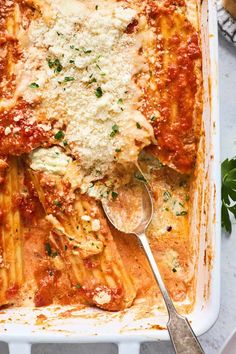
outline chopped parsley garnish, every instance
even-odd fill
[[[32,88],[39,88],[39,85],[36,83],[34,82],[30,84],[29,87]]]
[[[93,83],[97,82],[96,78],[94,77],[90,79],[88,83],[90,84]]]
[[[119,104],[123,104],[123,100],[121,99],[122,98],[118,99],[117,103]]]
[[[135,172],[134,177],[138,180],[146,183],[147,181],[145,177],[139,172]]]
[[[76,62],[73,60],[69,60],[69,63],[74,64]]]
[[[119,128],[117,124],[114,124],[112,127],[112,132],[110,134],[111,137],[113,137],[119,132]]]
[[[189,201],[190,200],[190,196],[189,195],[185,195],[185,201]]]
[[[116,147],[115,152],[121,152],[121,148],[117,148]]]
[[[95,94],[97,98],[98,98],[102,97],[103,93],[102,89],[100,88],[102,87],[97,87],[96,91],[95,89]]]
[[[176,268],[172,268],[172,272],[175,272],[173,273],[177,272]]]
[[[63,142],[64,147],[65,146],[69,145],[68,144],[68,143],[65,139]]]
[[[57,255],[58,257],[58,252],[56,251],[54,253],[53,251],[51,255],[54,259]]]
[[[54,61],[49,58],[47,58],[47,60],[49,68],[52,68],[50,69],[54,68],[54,72],[57,73],[61,72],[63,68],[59,60],[57,59],[54,60]]]
[[[151,121],[156,121],[157,118],[154,114],[151,118]]]
[[[111,194],[113,200],[114,200],[118,197],[118,193],[114,191],[112,191]]]
[[[76,284],[76,288],[79,289],[81,288],[81,286],[78,282],[78,284]]]
[[[56,32],[58,36],[61,36],[63,34],[61,33],[57,31],[58,32]]]
[[[184,210],[180,212],[176,212],[176,216],[183,216],[187,215],[187,211]]]
[[[96,5],[95,8],[95,10],[98,10],[98,5]]]
[[[163,201],[166,202],[171,198],[171,195],[169,191],[165,191],[163,194]]]
[[[55,200],[54,199],[53,204],[59,207],[63,206],[62,205],[60,202],[61,201]]]
[[[55,139],[60,140],[63,138],[64,138],[64,132],[60,130],[54,135],[54,137]]]
[[[46,243],[45,246],[45,251],[47,252],[48,256],[51,256],[52,255],[52,251],[50,243]]]
[[[68,246],[66,244],[64,247],[65,252],[68,248]]]
[[[70,45],[70,49],[74,49],[75,48],[74,45]]]
[[[65,77],[64,80],[64,82],[68,82],[73,81],[76,79],[73,77]]]
[[[221,198],[222,200],[221,214],[222,220],[222,227],[224,227],[227,232],[231,233],[232,231],[232,227],[230,217],[230,213],[232,213],[236,219],[236,162],[236,158],[230,159],[232,160],[227,159],[221,164],[222,182]]]
[[[88,49],[88,50],[83,47],[82,48],[83,52],[86,54],[88,54],[92,52],[92,50]]]
[[[136,126],[138,129],[142,129],[141,125],[140,125],[137,121]]]

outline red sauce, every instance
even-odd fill
[[[198,35],[194,28],[184,15],[179,14],[175,11],[177,6],[184,6],[185,2],[181,0],[167,0],[164,5],[159,7],[156,2],[150,2],[151,6],[146,10],[149,23],[155,30],[157,37],[155,45],[156,49],[156,60],[154,64],[151,61],[149,64],[152,74],[151,78],[152,84],[144,88],[142,112],[149,120],[157,109],[160,114],[152,123],[157,141],[157,146],[152,146],[151,150],[162,162],[175,168],[182,173],[190,173],[195,164],[198,138],[199,135],[197,117],[194,111],[196,104],[196,95],[200,84],[196,75],[196,60],[201,59],[201,52],[198,41]],[[165,27],[165,32],[162,32],[163,26]],[[168,53],[168,58],[165,57],[165,53]]]
[[[95,305],[103,309],[105,309],[111,311],[116,311],[122,309],[123,296],[124,296],[122,287],[112,288],[102,285],[98,286],[93,287],[95,288],[85,288],[87,287],[83,285],[84,295],[87,300],[91,305]],[[96,297],[100,292],[104,292],[108,294],[110,297],[110,301],[106,303],[102,304],[100,301],[96,303]]]
[[[41,270],[39,274],[36,273],[35,275],[38,280],[38,289],[35,295],[34,302],[35,300],[35,306],[41,307],[42,306],[47,306],[53,303],[53,298],[54,300],[55,293],[57,293],[57,280],[60,275],[60,271],[51,269],[43,269],[45,270]]]
[[[14,107],[8,111],[4,111],[0,112],[0,154],[20,155],[24,153],[28,153],[32,150],[39,146],[41,146],[48,141],[49,137],[49,133],[44,131],[33,119],[33,109],[27,102],[21,101]]]
[[[134,32],[135,30],[135,26],[136,28],[138,24],[138,20],[136,19],[134,19],[127,27],[125,32],[128,34],[130,34]]]
[[[29,226],[35,225],[37,224],[37,220],[44,215],[42,207],[38,197],[38,195],[28,173],[27,169],[25,169],[24,174],[22,190],[22,192],[16,193],[13,197],[13,210],[18,209],[20,213],[22,220],[24,224]]]
[[[6,298],[10,300],[16,296],[19,290],[19,288],[18,284],[14,284],[14,285],[7,289],[6,294]]]

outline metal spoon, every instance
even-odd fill
[[[172,301],[163,281],[157,265],[145,234],[146,230],[152,219],[153,213],[153,206],[152,197],[141,171],[137,169],[134,173],[134,178],[127,185],[120,187],[115,195],[115,200],[105,200],[102,202],[104,210],[109,220],[115,228],[125,233],[131,233],[136,235],[139,239],[142,245],[146,255],[155,278],[163,296],[169,316],[167,326],[172,343],[177,354],[199,354],[204,352],[187,319],[181,315],[177,313]]]

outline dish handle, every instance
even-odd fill
[[[121,354],[139,354],[140,352],[140,343],[130,342],[127,342],[123,343],[118,343],[118,353]]]
[[[30,343],[14,342],[13,343],[9,343],[9,354],[31,354],[31,345]]]

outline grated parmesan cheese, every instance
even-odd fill
[[[102,305],[109,303],[111,300],[111,294],[110,294],[104,290],[101,290],[97,292],[93,297],[93,299],[97,304]]]
[[[11,128],[10,127],[6,127],[4,131],[4,133],[6,136],[10,134],[11,132]]]
[[[125,30],[135,17],[137,13],[132,9],[127,7],[127,3],[101,0],[97,10],[95,1],[75,1],[67,2],[60,0],[50,1],[52,19],[45,22],[43,17],[33,19],[28,30],[29,36],[29,46],[23,51],[24,55],[22,62],[18,64],[18,91],[26,101],[39,103],[36,113],[41,117],[46,116],[46,123],[56,120],[58,129],[65,124],[66,128],[65,138],[73,155],[77,160],[85,175],[92,175],[94,179],[102,178],[118,163],[136,162],[138,154],[143,147],[150,144],[153,138],[153,129],[142,114],[138,110],[138,101],[140,93],[133,80],[133,76],[140,70],[145,70],[145,66],[139,56],[138,51],[141,45],[139,36],[135,34],[126,34]],[[41,149],[41,153],[47,154],[47,151]],[[99,167],[99,178],[96,172]]]

